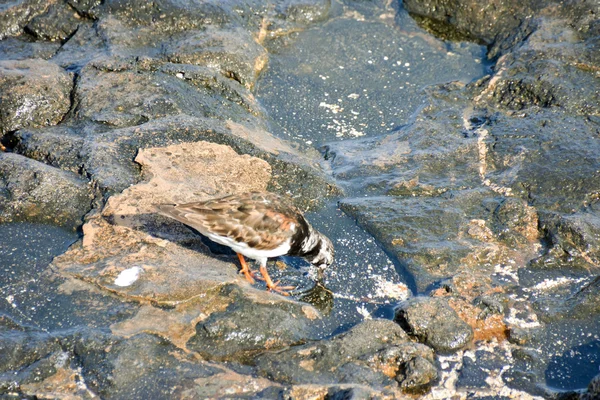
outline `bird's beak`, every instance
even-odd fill
[[[319,282],[324,280],[324,274],[325,268],[319,267],[317,269],[317,279]]]

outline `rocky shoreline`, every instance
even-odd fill
[[[592,399],[600,397],[600,336],[600,221],[598,214],[600,175],[600,5],[592,1],[564,2],[510,1],[404,0],[403,6],[423,27],[441,38],[485,43],[492,66],[491,74],[468,84],[449,82],[426,89],[426,105],[405,125],[389,134],[328,143],[323,154],[272,135],[267,115],[252,91],[269,60],[268,43],[327,21],[333,6],[329,0],[176,2],[172,1],[18,0],[0,8],[0,164],[0,223],[36,222],[82,231],[81,239],[32,279],[26,265],[14,264],[2,289],[0,316],[0,398],[283,398],[287,399],[398,398],[535,398]],[[414,298],[402,283],[380,295],[382,300],[397,304],[393,320],[374,318],[330,332],[322,329],[327,311],[315,303],[285,298],[251,286],[239,276],[232,257],[215,251],[190,230],[153,213],[153,204],[195,200],[251,190],[291,193],[300,208],[313,211],[332,198],[375,239],[414,282]]]

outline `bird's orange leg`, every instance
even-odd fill
[[[251,271],[246,262],[243,255],[239,253],[236,253],[238,256],[242,269],[239,271],[244,274],[248,282],[252,284],[256,283],[253,277],[253,271]]]
[[[264,278],[268,289],[276,292],[280,294],[285,296],[289,296],[289,293],[286,292],[286,290],[292,290],[296,288],[293,286],[278,286],[279,281],[274,283],[271,279],[266,268],[266,266],[261,263],[260,268],[260,272]]]

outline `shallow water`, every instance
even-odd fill
[[[350,2],[346,4],[333,1],[332,17],[329,21],[271,44],[269,66],[258,83],[255,93],[273,120],[272,130],[283,137],[316,146],[320,143],[390,132],[407,123],[424,100],[423,91],[429,85],[452,81],[468,82],[484,75],[486,67],[483,61],[486,48],[474,44],[442,42],[420,29],[405,11],[386,6],[383,2]]]
[[[74,242],[79,238],[79,233],[54,226],[34,223],[9,223],[0,225],[0,273],[3,291],[10,286],[18,284],[28,280],[35,280],[55,256],[64,252]]]
[[[356,2],[340,2],[333,0],[332,18],[327,22],[270,43],[270,64],[254,92],[271,117],[271,129],[275,134],[306,146],[318,148],[326,142],[387,134],[410,122],[412,117],[423,105],[426,86],[456,80],[466,82],[479,78],[486,73],[485,48],[473,44],[443,42],[422,31],[406,13],[380,1]],[[46,225],[22,223],[0,225],[0,316],[7,315],[24,325],[46,331],[77,329],[83,326],[105,326],[134,314],[137,306],[105,293],[61,287],[62,280],[45,271],[53,257],[62,253],[79,237],[77,233]],[[273,277],[297,286],[296,296],[322,310],[325,318],[317,328],[323,337],[344,331],[369,316],[392,318],[394,306],[401,298],[387,295],[384,289],[399,288],[405,283],[415,295],[415,285],[397,260],[390,258],[375,240],[337,207],[334,199],[322,208],[305,214],[313,225],[332,239],[336,248],[336,261],[326,273],[323,285],[314,286],[304,263],[296,259],[284,259],[292,268],[279,268],[273,263],[268,264]],[[530,343],[540,359],[531,364],[545,380],[547,387],[560,390],[584,388],[599,369],[600,359],[600,320],[571,321],[565,320],[546,326]]]
[[[124,303],[119,299],[106,293],[83,290],[61,290],[60,286],[63,280],[46,269],[53,258],[65,252],[70,245],[80,238],[79,233],[54,226],[35,223],[8,223],[0,225],[0,316],[5,315],[14,320],[20,325],[50,333],[84,327],[105,326],[111,322],[124,318],[134,312],[135,305]]]

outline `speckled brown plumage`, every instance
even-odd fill
[[[230,247],[239,254],[258,260],[261,265],[261,271],[270,289],[277,290],[277,284],[272,283],[264,267],[268,258],[283,255],[300,256],[323,269],[333,261],[333,247],[328,238],[313,229],[289,198],[266,192],[252,192],[198,202],[173,205],[162,205],[158,207],[160,213],[177,220],[195,229],[212,240]],[[253,282],[250,272],[240,256],[244,273],[249,281]]]

